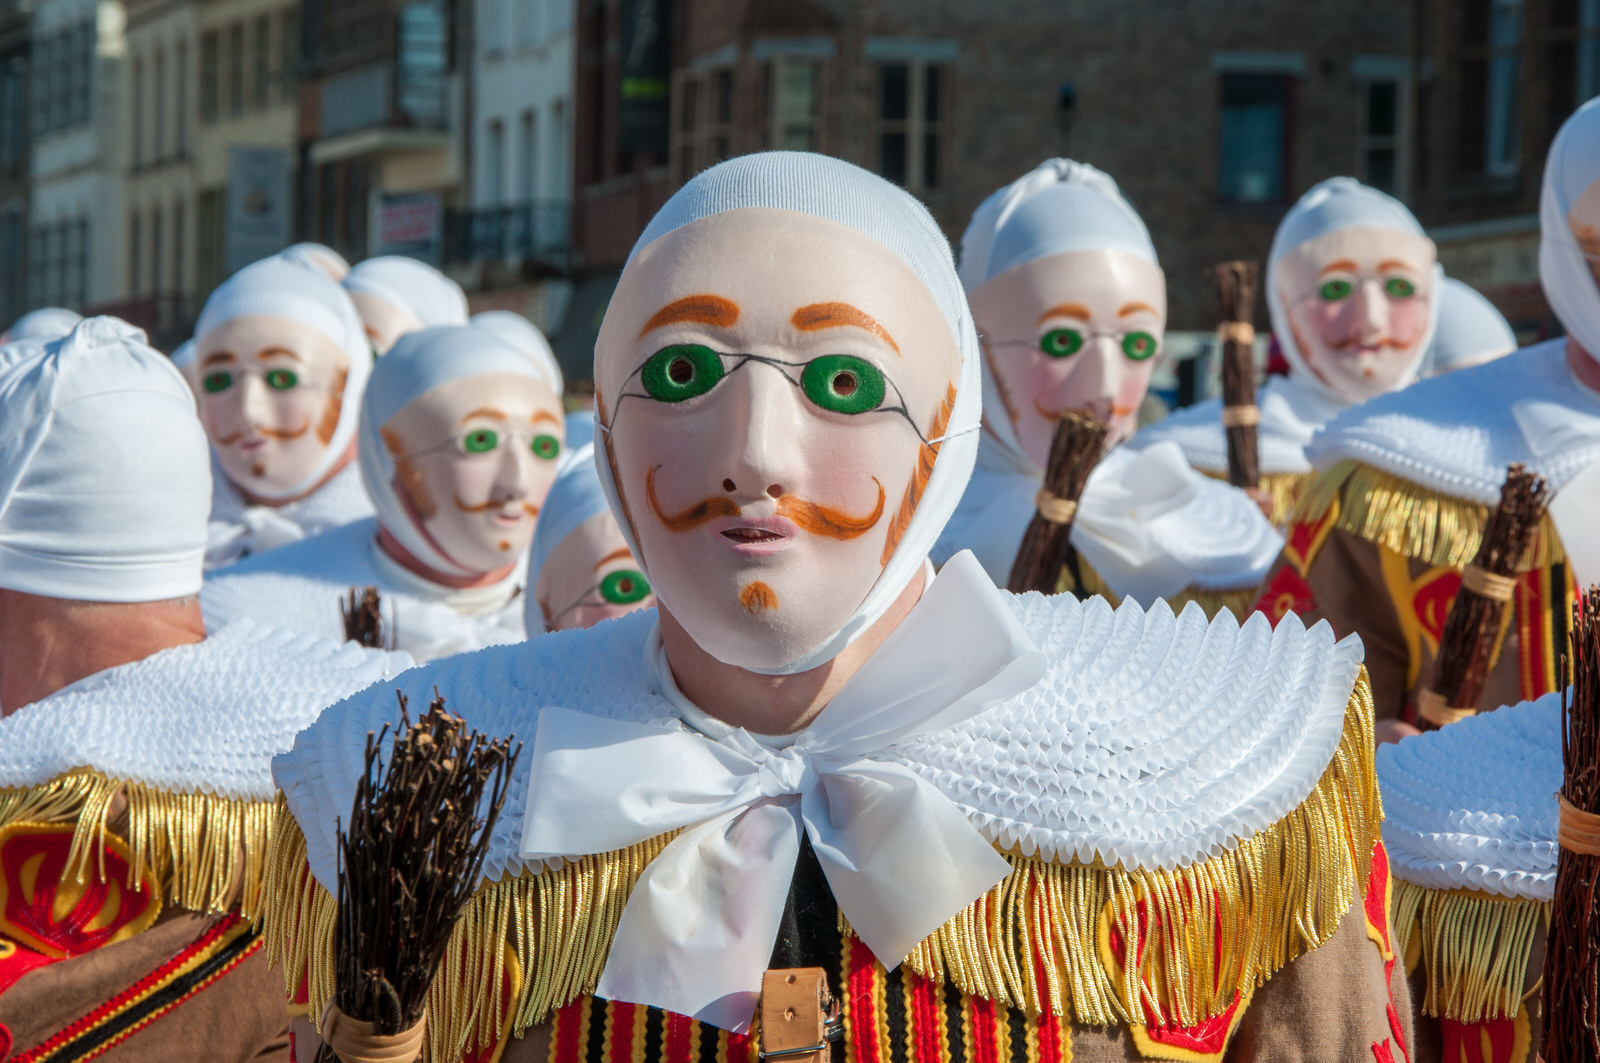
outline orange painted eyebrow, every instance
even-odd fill
[[[507,415],[502,410],[492,407],[479,407],[464,415],[461,419],[463,423],[480,416],[500,419],[505,420]]]
[[[1378,271],[1383,272],[1392,269],[1400,269],[1412,272],[1418,272],[1413,266],[1403,260],[1391,259],[1383,262],[1379,264]]]
[[[1336,271],[1357,272],[1358,268],[1357,263],[1351,260],[1344,259],[1336,261],[1327,265],[1320,270],[1319,275],[1325,274]]]
[[[1158,311],[1149,304],[1141,302],[1130,302],[1119,309],[1118,314],[1118,318],[1129,316],[1141,312],[1145,312],[1155,316],[1159,316]]]
[[[208,356],[202,360],[202,367],[224,362],[234,362],[237,358],[230,352],[223,351],[214,353]]]
[[[717,327],[729,327],[736,323],[740,315],[740,308],[732,301],[716,295],[700,294],[681,298],[659,309],[646,323],[639,334],[642,336],[654,330],[674,324],[686,322],[705,324]]]
[[[814,331],[835,327],[853,327],[858,328],[883,341],[898,355],[902,353],[900,347],[880,322],[865,312],[847,303],[839,302],[828,302],[807,305],[796,310],[791,317],[791,324],[800,331]]]
[[[298,354],[285,348],[279,347],[268,347],[257,352],[256,356],[258,360],[265,360],[272,357],[281,355],[289,357],[297,361],[303,361]]]
[[[599,560],[594,567],[596,571],[608,564],[614,561],[621,560],[631,560],[631,552],[626,548],[621,548],[607,555]]]
[[[561,424],[560,419],[548,411],[542,410],[538,410],[531,416],[530,421],[534,423],[547,422],[554,424]]]
[[[1091,319],[1091,314],[1083,305],[1074,303],[1063,303],[1049,308],[1038,318],[1036,325],[1054,317],[1072,317],[1086,322]]]

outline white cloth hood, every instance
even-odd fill
[[[494,310],[474,314],[469,321],[470,326],[485,330],[507,345],[528,356],[534,363],[552,389],[560,396],[564,390],[564,378],[556,357],[547,339],[541,331],[522,315],[507,311]]]
[[[1086,250],[1121,250],[1160,265],[1146,226],[1110,176],[1092,165],[1055,157],[987,197],[976,210],[961,239],[960,277],[968,292],[1013,267],[1049,255]]]
[[[49,597],[104,602],[158,601],[196,593],[200,587],[211,485],[207,443],[187,385],[165,356],[146,345],[143,332],[116,318],[85,319],[64,336],[47,344],[25,341],[0,347],[0,587]]]
[[[476,575],[443,555],[411,518],[395,487],[395,461],[380,432],[385,423],[407,405],[441,384],[468,377],[507,372],[543,382],[544,377],[526,355],[512,348],[487,331],[464,325],[430,327],[403,335],[374,368],[362,402],[360,443],[358,451],[362,480],[377,512],[379,523],[415,557],[435,571],[449,575]]]
[[[1579,246],[1569,226],[1567,217],[1574,203],[1600,176],[1600,97],[1585,103],[1562,125],[1550,147],[1545,168],[1540,203],[1541,236],[1539,258],[1540,280],[1548,301],[1567,332],[1594,359],[1600,362],[1600,293],[1589,260]]]
[[[423,327],[467,324],[468,318],[468,302],[460,286],[434,267],[415,259],[403,256],[389,255],[364,260],[349,270],[342,283],[349,292],[368,294],[411,312]]]
[[[982,411],[980,364],[977,336],[946,239],[925,207],[911,195],[874,174],[836,158],[812,153],[773,151],[730,159],[706,170],[681,187],[654,216],[630,253],[628,269],[642,249],[678,228],[707,217],[750,207],[785,210],[847,226],[885,247],[917,276],[940,308],[961,357],[955,404],[926,488],[904,535],[879,578],[842,629],[772,674],[793,674],[810,670],[831,660],[882,616],[920,572],[929,553],[957,505],[974,466]],[[619,525],[636,558],[641,556],[617,494],[603,444],[596,448],[596,468]]]
[[[1510,325],[1496,307],[1474,288],[1454,278],[1446,277],[1441,291],[1438,326],[1422,370],[1424,377],[1466,368],[1502,357],[1517,349],[1518,342]]]
[[[338,345],[346,360],[346,378],[337,425],[319,463],[297,484],[275,496],[273,500],[302,496],[326,478],[345,456],[356,435],[361,399],[372,365],[372,352],[356,309],[339,285],[318,271],[280,256],[258,261],[234,274],[213,292],[200,313],[194,332],[198,343],[218,326],[237,317],[261,315],[284,317],[312,327]],[[256,494],[263,494],[259,487],[252,487]]]
[[[1311,239],[1342,229],[1353,228],[1389,229],[1425,239],[1427,235],[1412,213],[1396,199],[1347,176],[1324,180],[1305,193],[1280,223],[1271,246],[1266,273],[1266,299],[1273,331],[1298,386],[1342,408],[1350,403],[1333,392],[1310,369],[1292,334],[1288,309],[1281,299],[1278,283],[1278,262],[1286,255]],[[1433,272],[1428,324],[1406,382],[1416,379],[1432,342],[1440,313],[1443,272],[1436,262]]]
[[[84,317],[71,309],[52,307],[44,307],[28,312],[18,319],[0,338],[0,343],[28,340],[47,342],[65,335]]]
[[[345,257],[330,247],[316,242],[300,242],[292,245],[279,253],[280,257],[314,269],[326,275],[332,280],[341,281],[350,273],[351,265]]]

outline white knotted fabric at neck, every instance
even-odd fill
[[[574,857],[623,848],[681,828],[681,833],[643,870],[624,909],[596,995],[652,1006],[737,1032],[748,1028],[780,924],[804,831],[844,916],[881,963],[892,970],[917,944],[1008,874],[1009,864],[946,795],[903,766],[873,756],[895,743],[952,726],[1037,683],[1046,664],[1005,599],[969,552],[953,557],[908,616],[808,727],[782,747],[737,729],[720,737],[548,708],[539,716],[521,848],[524,859]],[[682,703],[655,634],[645,650],[666,696]]]
[[[1549,150],[1541,194],[1539,267],[1541,286],[1561,324],[1591,358],[1600,362],[1600,291],[1588,259],[1571,231],[1568,216],[1575,201],[1600,178],[1600,96],[1584,104],[1561,126]]]
[[[1426,239],[1426,233],[1407,207],[1392,197],[1349,177],[1334,177],[1321,182],[1306,192],[1285,216],[1275,233],[1266,270],[1266,297],[1273,334],[1291,369],[1290,381],[1298,389],[1317,397],[1329,417],[1352,402],[1333,391],[1312,371],[1292,332],[1289,311],[1279,287],[1278,262],[1307,241],[1343,229],[1366,228],[1391,230]],[[1428,323],[1401,387],[1416,380],[1432,344],[1439,317],[1444,275],[1436,261],[1431,274]]]
[[[876,583],[863,590],[863,600],[838,632],[776,669],[739,665],[763,674],[798,674],[828,663],[875,623],[898,599],[919,572],[966,489],[976,459],[983,400],[977,335],[946,239],[922,202],[877,175],[834,157],[805,152],[770,151],[729,159],[710,168],[683,185],[654,216],[631,251],[624,277],[643,249],[675,230],[702,219],[745,208],[779,209],[847,226],[882,245],[911,269],[939,306],[961,359],[954,404],[944,436],[927,442],[939,446],[928,481],[910,521]],[[623,535],[636,559],[643,557],[611,473],[607,425],[596,423],[595,468]]]

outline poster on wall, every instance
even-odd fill
[[[669,90],[671,67],[668,0],[621,0],[621,51],[618,126],[618,147],[623,153],[646,152],[666,156],[670,123]]]
[[[441,258],[443,229],[443,206],[439,195],[432,193],[382,194],[377,197],[374,255],[404,255],[438,266]]]
[[[224,231],[224,269],[230,274],[255,261],[276,253],[289,244],[291,238],[290,217],[291,201],[290,156],[285,148],[233,145],[229,146]]]

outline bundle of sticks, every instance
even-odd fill
[[[382,615],[380,594],[375,586],[368,586],[359,590],[353,586],[342,601],[341,606],[346,640],[355,642],[369,648],[388,649]]]
[[[1506,609],[1513,599],[1519,567],[1543,519],[1550,498],[1546,481],[1517,463],[1509,466],[1497,507],[1488,518],[1478,552],[1462,573],[1462,582],[1442,629],[1432,682],[1419,694],[1416,706],[1417,726],[1431,730],[1476,713],[1503,629]]]
[[[367,738],[365,775],[359,780],[348,825],[342,827],[338,848],[339,867],[334,1000],[322,1019],[323,1063],[413,1060],[423,1047],[425,998],[459,915],[477,887],[488,845],[520,747],[513,749],[509,740],[488,741],[446,710],[436,691],[432,704],[414,724],[409,718],[405,695],[399,695],[401,720],[384,765],[379,754],[389,727]]]
[[[1559,797],[1559,852],[1555,891],[1551,905],[1544,968],[1544,1063],[1591,1063],[1600,1058],[1600,912],[1595,901],[1600,892],[1600,587],[1591,586],[1576,610],[1566,668],[1572,682],[1563,701],[1562,746],[1564,777]]]
[[[1015,594],[1033,590],[1054,594],[1061,588],[1063,572],[1076,567],[1070,534],[1077,507],[1089,475],[1104,453],[1108,427],[1086,412],[1071,411],[1062,416],[1055,431],[1042,486],[1036,497],[1037,509],[1026,530],[1008,579],[1008,588]]]
[[[1220,314],[1218,335],[1221,353],[1222,417],[1227,442],[1228,482],[1237,487],[1253,490],[1260,486],[1260,466],[1258,444],[1259,407],[1255,404],[1257,391],[1253,317],[1258,284],[1258,264],[1253,261],[1228,261],[1216,264],[1211,271],[1217,286]]]

